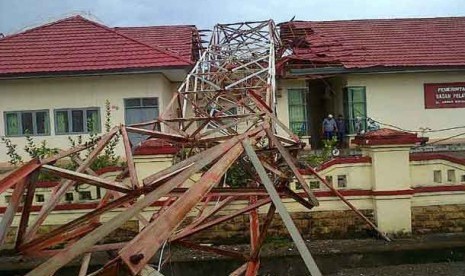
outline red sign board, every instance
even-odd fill
[[[465,82],[459,82],[455,83],[444,83],[424,84],[424,88],[425,106],[426,109],[449,108],[458,108],[465,107]]]

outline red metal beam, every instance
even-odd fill
[[[329,189],[338,197],[353,211],[363,220],[382,237],[387,241],[391,241],[391,239],[384,233],[378,229],[378,227],[354,206],[337,190],[331,185],[327,182],[327,180],[319,175],[314,169],[309,166],[307,166],[307,170],[313,175]]]
[[[250,246],[251,252],[258,249],[256,248],[262,245],[258,245],[260,229],[259,228],[259,221],[257,209],[254,209],[249,212]],[[256,258],[254,259],[250,259],[247,264],[246,276],[256,276],[260,265],[260,260]],[[251,205],[257,202],[257,196],[251,196],[249,202]]]
[[[137,175],[133,158],[132,153],[132,151],[130,143],[126,129],[123,125],[121,129],[122,138],[125,151],[127,166],[127,167],[129,171],[130,182],[131,182],[133,188],[139,187],[139,183]]]
[[[96,243],[112,232],[114,230],[139,213],[143,209],[163,197],[174,188],[185,182],[190,176],[215,160],[225,152],[240,141],[239,136],[226,142],[211,148],[214,149],[211,153],[178,174],[171,179],[140,199],[124,212],[119,213],[118,215],[103,224],[68,248],[61,254],[54,256],[27,274],[30,276],[48,276],[54,273],[60,268],[88,250]],[[242,137],[244,137],[251,134],[243,134]]]
[[[140,192],[135,192],[131,194],[127,194],[96,209],[87,214],[72,221],[38,237],[18,247],[20,251],[25,251],[32,247],[36,246],[40,246],[47,243],[55,237],[55,236],[60,235],[65,232],[71,231],[82,225],[90,221],[104,213],[120,206],[137,198],[138,195],[140,195]]]
[[[17,181],[16,186],[10,199],[9,204],[0,222],[0,245],[2,245],[5,241],[8,229],[10,227],[16,213],[21,202],[22,197],[27,183],[27,178],[22,178],[18,183]]]
[[[146,227],[126,246],[119,252],[120,257],[133,275],[137,275],[146,264],[147,264],[163,243],[173,233],[176,228],[188,214],[193,207],[204,197],[213,186],[219,182],[226,171],[241,154],[243,150],[241,144],[236,144],[216,163],[190,188],[175,202],[164,212]]]
[[[40,164],[38,159],[32,159],[32,160],[17,169],[11,173],[1,180],[0,181],[0,194],[4,193],[5,191],[35,171],[39,169],[41,165]]]
[[[40,172],[36,171],[28,176],[27,183],[27,189],[25,201],[23,205],[21,217],[17,233],[15,248],[18,249],[18,247],[23,241],[25,232],[28,225],[30,214],[35,192],[37,179]]]
[[[207,222],[198,226],[193,229],[190,229],[186,231],[183,231],[175,235],[169,240],[174,241],[180,239],[182,239],[214,226],[221,223],[229,220],[237,216],[241,215],[254,209],[258,208],[271,202],[271,198],[267,198],[259,200],[258,200],[256,204],[250,205],[239,210],[233,212],[228,215],[223,216]]]
[[[141,134],[143,135],[147,135],[153,138],[160,138],[168,141],[179,142],[188,142],[189,140],[185,137],[180,135],[174,134],[170,134],[158,131],[144,129],[140,128],[136,128],[127,126],[126,129],[128,132]]]
[[[46,218],[59,202],[64,194],[73,186],[75,182],[71,180],[65,180],[60,182],[60,185],[56,187],[52,190],[52,195],[50,199],[44,203],[36,219],[31,226],[27,230],[25,235],[29,240],[33,237],[39,228]],[[107,144],[118,131],[120,127],[114,127],[107,133],[101,137],[90,154],[88,155],[86,159],[76,170],[76,172],[81,173],[85,171],[92,163],[97,157]]]
[[[62,177],[68,179],[81,183],[89,184],[107,189],[125,193],[132,191],[133,190],[123,187],[122,187],[121,183],[113,181],[107,179],[72,171],[48,165],[42,165],[42,169],[47,171],[51,173]]]
[[[295,160],[293,158],[286,149],[274,135],[269,129],[265,129],[266,132],[268,137],[273,144],[278,150],[285,161],[294,174],[297,180],[302,187],[305,192],[306,192],[310,202],[312,205],[316,206],[320,205],[317,199],[311,190],[305,179],[304,179],[302,175],[295,164]]]

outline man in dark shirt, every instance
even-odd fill
[[[327,118],[324,119],[322,125],[322,130],[324,137],[324,139],[329,140],[331,139],[338,130],[336,121],[334,119],[332,114],[328,114]]]

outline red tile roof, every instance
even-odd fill
[[[389,19],[333,21],[311,22],[294,22],[286,23],[281,26],[281,36],[284,42],[290,44],[294,49],[294,54],[291,58],[295,61],[308,61],[317,66],[337,66],[347,68],[396,67],[465,66],[465,17],[449,17],[443,18]]]
[[[0,39],[0,75],[10,75],[30,73],[69,72],[91,71],[140,69],[153,69],[177,67],[189,67],[192,63],[185,52],[192,50],[189,45],[185,51],[180,44],[178,50],[181,54],[165,49],[165,45],[156,45],[155,40],[149,41],[138,41],[137,37],[125,34],[79,16],[74,16],[17,34]],[[192,42],[192,35],[185,32],[178,34],[174,28],[170,38],[174,40],[178,38],[184,43],[189,38]],[[184,38],[184,34],[190,37]]]
[[[117,32],[125,35],[150,45],[162,47],[173,52],[186,59],[190,60],[194,60],[193,53],[194,49],[193,38],[196,35],[197,31],[196,27],[192,25],[178,25],[174,26],[160,26],[138,27],[118,27],[114,28]]]

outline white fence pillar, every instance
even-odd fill
[[[410,148],[422,140],[415,134],[388,129],[380,129],[354,138],[353,142],[361,147],[363,155],[371,157],[372,161],[372,188],[374,196],[374,209],[376,221],[380,230],[387,233],[408,233],[412,231],[411,222],[411,201],[412,195],[409,156]]]

